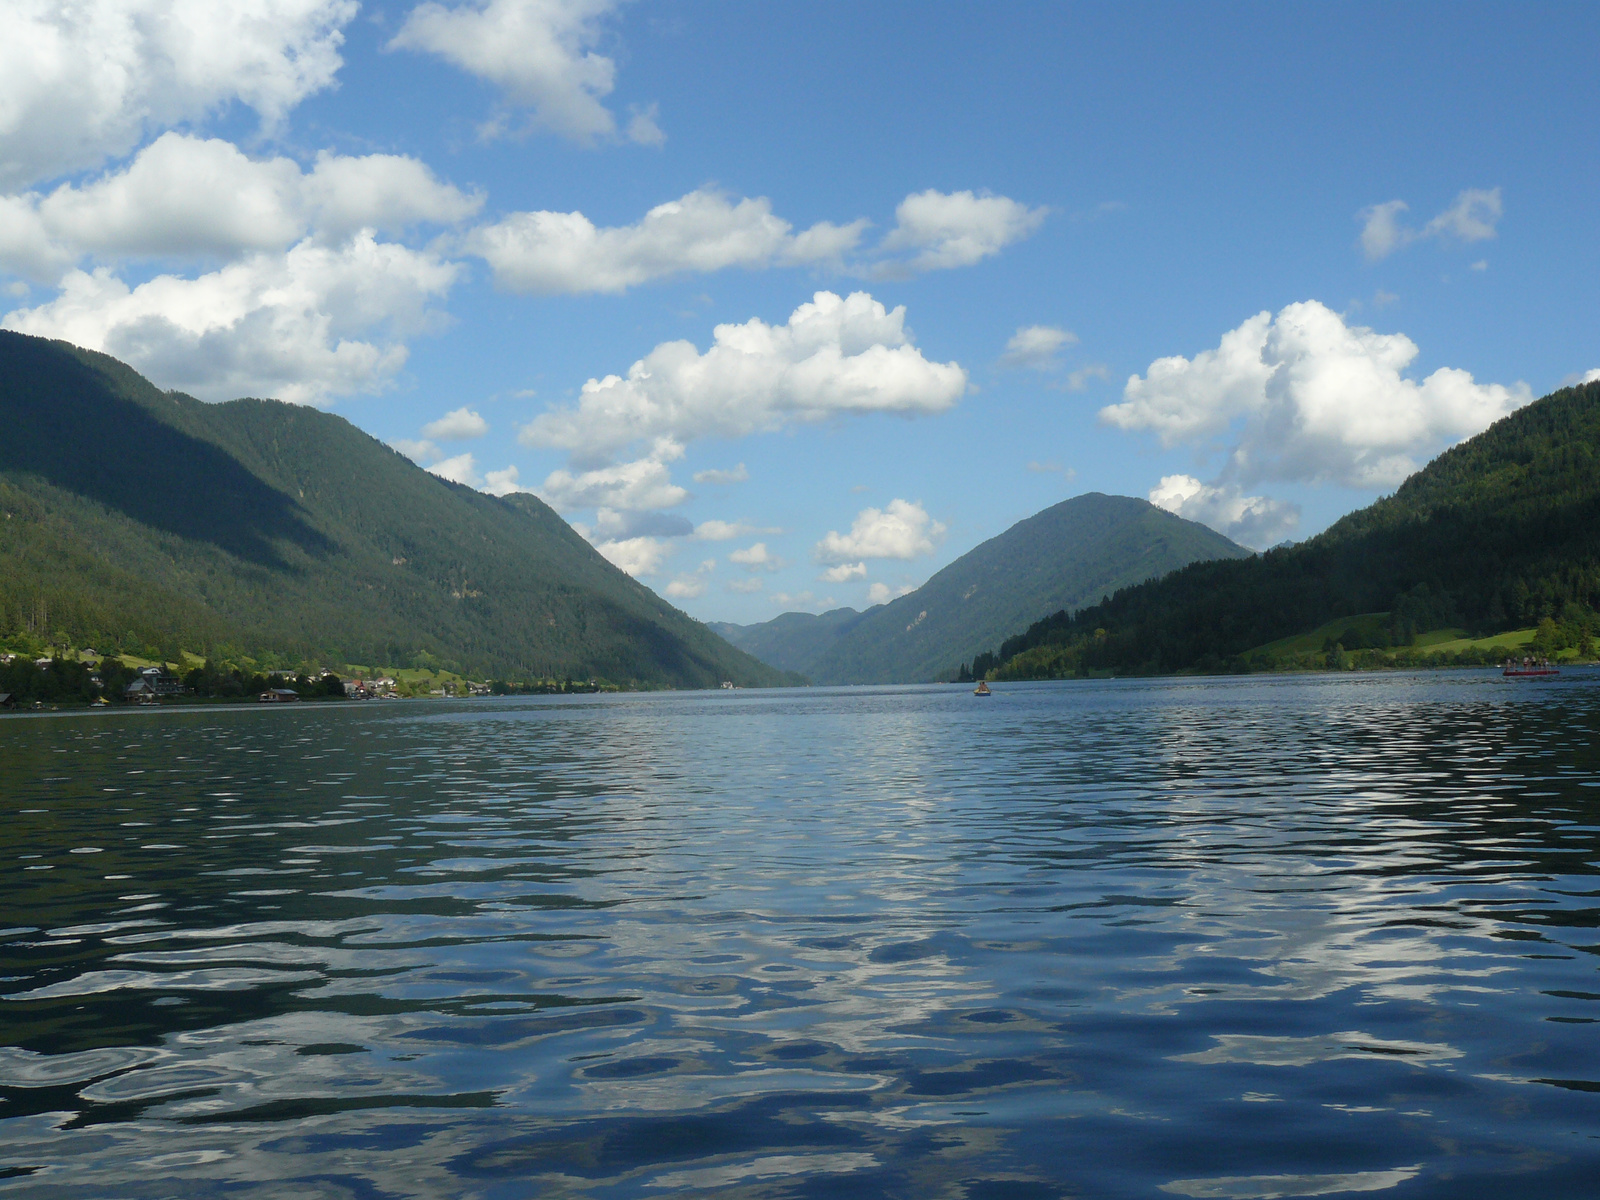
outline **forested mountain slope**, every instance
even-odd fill
[[[335,415],[274,401],[241,400],[215,405],[159,390],[121,362],[61,343],[0,331],[0,635],[20,627],[102,650],[174,659],[178,650],[273,661],[411,665],[414,661],[511,678],[599,677],[622,684],[661,686],[767,685],[782,682],[780,673],[737,650],[607,562],[548,507],[528,494],[499,499],[441,480]]]
[[[781,664],[820,683],[908,683],[953,678],[959,666],[1054,609],[1080,607],[1127,585],[1166,574],[1196,560],[1241,557],[1250,553],[1211,529],[1168,513],[1143,500],[1092,493],[1069,499],[1022,521],[963,555],[910,594],[858,615],[846,609],[798,622],[794,613],[730,636],[759,656],[772,655],[774,641],[796,649],[806,646],[810,657],[787,654]]]
[[[1449,449],[1389,496],[1344,518],[1314,539],[1243,561],[1199,563],[1163,580],[1132,587],[1078,613],[1059,612],[1000,647],[1002,661],[1028,654],[1002,670],[1011,677],[1070,674],[1088,669],[1133,672],[1237,669],[1250,665],[1239,656],[1257,646],[1357,613],[1387,612],[1392,643],[1403,646],[1417,630],[1455,625],[1485,634],[1535,625],[1545,618],[1586,620],[1600,601],[1600,382],[1555,392],[1509,415],[1475,438]]]

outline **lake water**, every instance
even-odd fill
[[[1600,1184],[1600,677],[1578,672],[1546,684],[1459,673],[1006,685],[985,701],[960,688],[842,689],[81,714],[0,719],[0,1194],[75,1197],[884,1197],[1019,1200],[1052,1197],[1594,1197]]]

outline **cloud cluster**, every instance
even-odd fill
[[[946,194],[932,189],[907,196],[896,209],[897,223],[880,247],[886,253],[906,255],[893,264],[885,264],[886,273],[893,274],[896,270],[924,271],[970,266],[1035,233],[1050,211],[1043,207],[1031,208],[1007,197],[963,191]]]
[[[461,268],[426,252],[379,241],[365,232],[333,247],[308,238],[284,253],[258,252],[194,279],[162,274],[132,289],[103,266],[91,272],[72,270],[62,279],[58,296],[44,304],[7,313],[0,326],[25,333],[59,338],[124,359],[152,378],[207,399],[228,399],[245,394],[316,404],[341,394],[378,389],[402,367],[408,354],[402,339],[427,327],[434,318],[429,303],[447,294]]]
[[[1402,215],[1410,209],[1405,202],[1397,199],[1365,208],[1356,216],[1363,224],[1360,243],[1368,261],[1378,261],[1406,245],[1419,240],[1452,238],[1468,244],[1496,237],[1496,226],[1503,213],[1501,188],[1490,189],[1466,189],[1459,193],[1452,205],[1418,229],[1403,224]]]
[[[859,511],[847,535],[831,530],[814,547],[813,556],[818,563],[838,568],[850,567],[851,573],[829,578],[835,582],[865,575],[864,561],[868,559],[887,559],[906,560],[933,553],[947,531],[946,527],[932,518],[920,504],[896,498],[883,509],[869,507]]]
[[[1418,383],[1401,374],[1417,356],[1419,347],[1403,334],[1383,334],[1352,325],[1316,301],[1288,305],[1275,316],[1263,311],[1222,336],[1219,346],[1192,358],[1161,358],[1127,382],[1122,402],[1101,409],[1101,420],[1119,429],[1154,431],[1164,445],[1228,443],[1225,475],[1246,485],[1266,479],[1329,482],[1367,489],[1392,487],[1418,468],[1418,459],[1479,431],[1532,398],[1526,385],[1477,384],[1465,370],[1440,368]]]
[[[696,472],[692,476],[695,483],[717,485],[729,485],[749,480],[749,474],[744,463],[740,462],[734,469],[708,469]]]
[[[0,50],[0,189],[15,189],[96,165],[132,150],[150,131],[208,117],[236,101],[255,111],[269,129],[304,98],[330,85],[341,64],[342,29],[359,11],[355,0],[83,0],[71,4],[23,0],[6,6],[5,33]]]
[[[593,507],[629,511],[671,508],[689,499],[689,492],[672,482],[666,455],[578,472],[558,469],[547,476],[539,490],[542,498],[559,510],[564,511]]]
[[[617,120],[603,102],[615,86],[615,62],[592,49],[604,35],[603,19],[616,8],[615,0],[478,0],[453,6],[430,2],[415,7],[387,47],[431,53],[500,88],[508,108],[526,112],[528,124],[588,145],[618,137]],[[636,112],[626,134],[633,141],[654,146],[663,140],[653,106]],[[507,118],[503,115],[483,127],[487,137],[505,131]]]
[[[743,566],[751,572],[772,572],[777,571],[788,565],[787,561],[771,552],[763,542],[757,542],[747,548],[731,552],[728,556],[730,562]]]
[[[167,132],[141,151],[127,167],[82,185],[65,184],[46,195],[31,193],[0,199],[0,268],[52,283],[64,268],[89,254],[104,259],[203,257],[230,259],[253,251],[284,250],[314,233],[325,243],[337,243],[363,230],[398,232],[421,223],[452,224],[473,215],[483,201],[438,180],[425,165],[409,157],[386,155],[351,157],[322,153],[309,173],[288,158],[252,160],[227,141]]]
[[[471,231],[463,248],[490,264],[497,286],[512,291],[545,294],[599,292],[616,294],[643,283],[687,272],[712,272],[732,267],[762,268],[774,265],[838,263],[842,255],[854,249],[866,224],[863,219],[841,227],[825,221],[795,235],[790,224],[775,215],[767,198],[733,200],[718,190],[700,189],[652,209],[635,225],[599,228],[580,212],[519,212]]]
[[[1051,370],[1061,365],[1057,354],[1063,347],[1077,343],[1079,339],[1070,331],[1047,326],[1036,325],[1020,328],[1008,341],[1000,360],[1001,367],[1025,367],[1037,370]]]
[[[967,390],[967,372],[956,363],[930,362],[910,341],[903,307],[890,310],[863,291],[844,297],[819,291],[811,302],[796,308],[785,325],[769,325],[759,319],[715,327],[713,344],[703,355],[688,341],[664,342],[632,366],[626,376],[612,375],[585,383],[576,408],[548,411],[524,427],[520,436],[524,444],[563,449],[582,459],[600,462],[641,441],[667,439],[678,446],[707,437],[733,438],[841,416],[882,413],[912,416],[944,412]]]
[[[424,426],[423,431],[425,437],[442,441],[469,440],[485,435],[489,429],[488,424],[480,414],[463,406]]]
[[[1299,522],[1300,506],[1262,496],[1246,496],[1237,484],[1208,485],[1193,476],[1179,474],[1164,477],[1147,495],[1151,503],[1178,516],[1204,524],[1243,545],[1256,549],[1264,549],[1281,542],[1290,535]]]

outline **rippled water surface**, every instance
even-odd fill
[[[978,701],[965,689],[846,689],[63,715],[0,720],[0,1192],[45,1196],[544,1197],[1263,1197],[1382,1193],[1408,1198],[1600,1195],[1600,677],[1517,685],[1483,672],[1012,686]]]

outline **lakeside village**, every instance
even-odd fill
[[[344,677],[326,668],[296,671],[261,671],[206,662],[183,669],[188,664],[152,663],[99,655],[92,647],[73,652],[59,647],[51,657],[34,657],[24,653],[0,651],[0,710],[208,703],[395,700],[546,694],[585,694],[618,689],[601,681],[562,679],[528,681],[476,680],[425,669],[377,673],[346,672]]]

